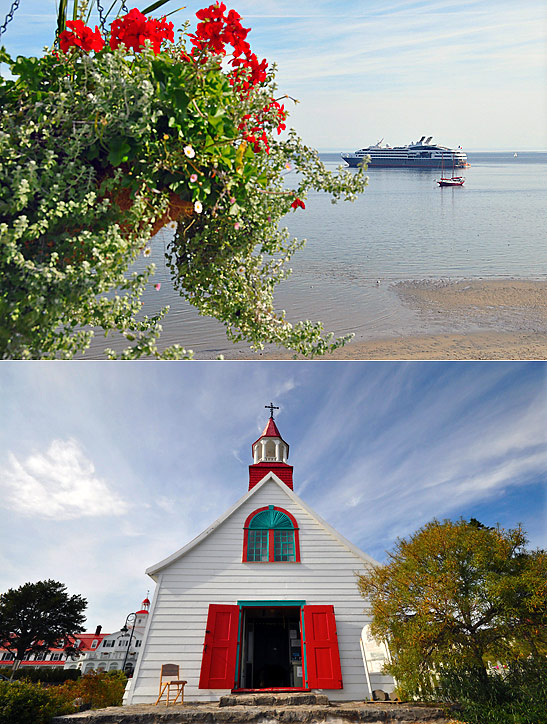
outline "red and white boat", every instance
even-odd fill
[[[465,179],[464,177],[460,177],[452,176],[453,177],[439,179],[437,182],[441,187],[456,186],[463,186]]]
[[[444,162],[442,168],[441,178],[436,181],[440,187],[448,187],[463,186],[465,181],[465,177],[461,176],[454,176],[454,159],[453,157],[453,162],[452,177],[444,177]]]

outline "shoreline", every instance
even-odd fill
[[[466,360],[547,360],[547,281],[515,279],[494,280],[474,279],[455,281],[437,280],[401,282],[393,285],[394,290],[405,304],[420,316],[427,331],[395,336],[382,336],[372,339],[355,339],[333,353],[313,359],[318,360]],[[309,359],[283,350],[267,350],[255,353],[248,350],[225,354],[225,359],[250,360],[272,360]]]
[[[313,361],[344,360],[523,360],[547,360],[547,333],[532,333],[473,332],[465,334],[450,333],[415,336],[385,338],[368,341],[351,342],[332,353],[319,357],[315,357]],[[290,352],[281,352],[243,353],[229,359],[236,360],[291,360],[296,358]],[[298,355],[296,360],[304,360],[308,358]]]

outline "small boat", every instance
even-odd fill
[[[453,162],[452,177],[444,177],[444,162],[442,168],[441,178],[436,181],[440,187],[452,187],[463,186],[465,181],[465,177],[461,176],[454,176],[454,160],[453,158]]]
[[[446,187],[463,186],[465,179],[464,177],[452,177],[448,178],[442,178],[436,181],[440,187]]]

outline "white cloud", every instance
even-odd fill
[[[128,507],[127,503],[109,487],[105,481],[96,476],[94,465],[86,456],[77,441],[73,439],[63,440],[52,440],[46,453],[35,452],[24,460],[20,460],[12,453],[8,454],[9,464],[0,473],[0,489],[3,493],[3,506],[25,515],[64,520],[82,517],[126,514]]]

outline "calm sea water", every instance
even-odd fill
[[[467,153],[471,166],[463,171],[467,181],[462,188],[439,188],[435,182],[439,171],[370,168],[368,190],[355,202],[332,205],[328,196],[314,192],[307,197],[306,208],[288,216],[285,222],[293,236],[307,239],[307,246],[292,259],[293,274],[276,292],[276,306],[287,310],[289,320],[308,319],[324,321],[325,328],[338,334],[355,331],[357,340],[427,331],[417,314],[402,304],[391,285],[408,280],[515,278],[547,279],[547,218],[546,213],[547,153],[519,152],[516,159],[512,153]],[[159,293],[151,286],[143,298],[145,311],[150,314],[168,303],[172,307],[163,324],[162,344],[179,343],[195,351],[197,357],[234,356],[246,345],[235,347],[226,338],[221,324],[201,316],[174,292],[162,257],[170,232],[165,229],[156,237],[152,257],[158,269],[152,283],[162,282]],[[85,358],[100,358],[105,340],[96,340]],[[334,169],[340,164],[339,154],[321,154],[326,167]]]

